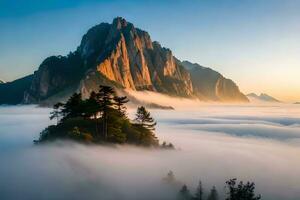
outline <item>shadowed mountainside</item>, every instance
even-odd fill
[[[190,73],[194,91],[194,94],[202,100],[206,100],[223,101],[228,102],[226,101],[239,102],[247,102],[248,100],[245,95],[241,93],[237,85],[231,80],[224,77],[219,73],[209,68],[204,67],[197,64],[194,64],[188,61],[183,61],[182,64]]]
[[[24,91],[29,88],[32,82],[33,76],[34,75],[30,75],[23,78],[19,79],[18,79],[12,82],[9,82],[0,84],[0,104],[18,104],[22,102],[24,95]]]

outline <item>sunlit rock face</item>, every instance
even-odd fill
[[[79,51],[83,58],[85,63],[92,64],[96,69],[100,73],[108,79],[117,83],[121,86],[127,89],[138,90],[149,90],[167,93],[175,95],[186,96],[191,96],[193,92],[192,84],[188,73],[180,66],[170,50],[163,48],[156,42],[153,43],[148,33],[134,27],[134,25],[121,18],[115,18],[112,24],[101,24],[90,29],[84,37],[80,46]],[[87,88],[84,85],[82,87]]]
[[[174,57],[171,50],[163,47],[158,42],[152,41],[148,33],[135,27],[132,23],[127,22],[125,19],[119,17],[114,19],[112,23],[102,23],[93,27],[84,35],[78,48],[73,52],[66,56],[52,56],[45,59],[34,74],[30,85],[24,89],[24,96],[22,103],[34,103],[49,102],[49,104],[66,99],[74,92],[82,92],[84,98],[88,97],[91,91],[97,90],[100,84],[110,85],[122,89],[129,89],[135,91],[147,90],[166,94],[174,96],[198,98],[202,100],[225,101],[247,101],[247,98],[242,94],[234,83],[215,71],[207,73],[206,70],[198,70],[190,71],[183,66],[185,63],[180,61]]]

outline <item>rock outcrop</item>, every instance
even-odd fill
[[[193,73],[185,68],[186,63],[180,61],[174,57],[170,49],[162,47],[158,42],[152,41],[148,33],[135,27],[132,23],[127,22],[125,19],[119,17],[114,19],[112,24],[102,23],[93,27],[84,35],[80,44],[75,51],[66,56],[52,56],[44,60],[36,72],[34,72],[30,86],[24,90],[24,96],[22,103],[35,103],[56,101],[67,98],[70,94],[76,91],[81,91],[84,97],[87,97],[91,91],[96,90],[100,84],[111,85],[120,89],[143,90],[148,90],[162,93],[174,96],[198,98],[205,100],[224,101],[247,101],[247,98],[239,91],[237,86],[230,80],[225,78],[217,72],[209,73],[202,69],[193,71]]]

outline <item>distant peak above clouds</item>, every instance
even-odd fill
[[[250,100],[252,102],[257,101],[266,102],[270,102],[274,103],[277,102],[277,103],[281,102],[281,101],[265,93],[260,93],[262,94],[258,95],[254,93],[251,93],[247,94],[247,96]]]

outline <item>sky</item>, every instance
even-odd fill
[[[149,32],[153,40],[159,41],[162,45],[171,49],[176,57],[180,59],[198,63],[216,70],[237,83],[243,93],[260,92],[267,93],[281,100],[289,102],[300,101],[300,22],[300,1],[292,0],[242,0],[238,1],[230,0],[225,1],[221,0],[145,0],[141,1],[133,0],[52,0],[0,0],[0,79],[10,81],[32,73],[47,56],[56,55],[64,55],[76,49],[80,42],[82,35],[91,27],[102,22],[111,22],[115,16],[121,16],[125,18],[136,26]]]

